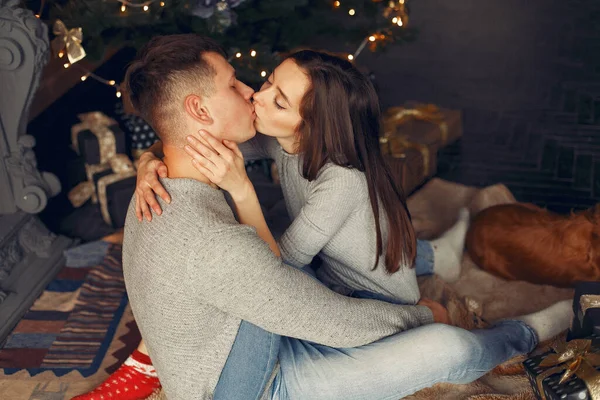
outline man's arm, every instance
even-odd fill
[[[306,340],[334,347],[354,347],[367,344],[395,333],[433,322],[432,314],[428,307],[394,305],[373,300],[360,300],[339,295],[298,269],[285,265],[270,250],[267,244],[259,238],[250,227],[239,225],[222,230],[210,238],[204,237],[190,247],[192,252],[188,261],[189,274],[188,278],[193,280],[197,289],[195,295],[200,302],[211,305],[223,311],[274,333]]]

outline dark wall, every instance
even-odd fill
[[[562,212],[575,208],[584,208],[600,201],[600,2],[592,0],[503,0],[417,0],[410,1],[412,26],[420,29],[415,43],[393,47],[383,54],[363,54],[357,61],[376,72],[383,106],[396,105],[406,100],[424,101],[464,110],[465,129],[463,141],[442,153],[442,176],[465,184],[482,186],[502,182],[506,183],[519,200],[534,202]]]

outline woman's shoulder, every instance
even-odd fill
[[[347,167],[328,162],[319,171],[315,181],[320,183],[337,182],[347,185],[361,185],[366,184],[365,173],[355,168]]]

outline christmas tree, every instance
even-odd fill
[[[240,78],[249,83],[260,81],[279,61],[282,53],[323,40],[337,40],[339,47],[346,49],[348,58],[353,60],[366,46],[375,51],[387,43],[411,40],[414,32],[407,26],[408,14],[404,0],[387,1],[377,0],[164,0],[72,0],[41,1],[28,1],[28,6],[53,27],[55,37],[54,46],[57,54],[62,57],[67,55],[69,63],[65,63],[65,68],[83,55],[93,60],[99,60],[108,47],[117,48],[124,46],[140,47],[155,35],[193,32],[209,35],[219,41],[229,53]],[[89,74],[93,78],[118,86],[115,82]]]

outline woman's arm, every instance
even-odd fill
[[[275,255],[280,256],[280,250],[266,222],[255,190],[246,173],[243,155],[235,143],[226,140],[222,142],[211,136],[208,132],[200,131],[201,137],[207,142],[208,146],[193,136],[188,136],[187,140],[189,145],[184,148],[192,158],[193,165],[212,182],[230,193],[237,212],[239,223],[254,227],[259,237],[267,243]]]
[[[167,177],[167,167],[161,160],[164,155],[162,141],[158,141],[145,152],[140,157],[137,169],[137,177],[135,194],[136,210],[136,215],[140,223],[144,217],[149,221],[152,220],[151,208],[157,215],[161,215],[162,210],[156,199],[156,194],[168,203],[172,200],[158,179],[160,177]]]
[[[155,157],[158,158],[162,159],[164,156],[163,149],[163,145],[161,140],[158,140],[150,147],[144,152],[140,158],[149,153]]]

